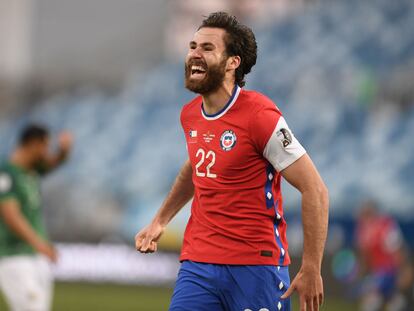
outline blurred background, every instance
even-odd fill
[[[331,193],[330,227],[324,264],[325,285],[327,297],[326,310],[358,310],[358,294],[365,267],[358,250],[356,223],[362,205],[373,201],[380,213],[396,221],[400,238],[389,242],[401,250],[400,274],[411,275],[414,227],[414,2],[410,0],[312,0],[207,0],[203,1],[189,0],[0,0],[0,156],[5,159],[14,146],[19,130],[30,121],[47,125],[55,134],[64,128],[70,130],[77,140],[69,163],[43,180],[44,212],[48,229],[60,252],[60,261],[54,268],[57,281],[54,303],[54,310],[166,310],[179,264],[177,260],[184,228],[189,215],[188,205],[173,221],[161,241],[161,253],[145,256],[134,252],[133,240],[135,233],[149,222],[162,202],[186,156],[185,140],[178,120],[181,106],[194,96],[185,90],[183,82],[183,63],[189,41],[203,17],[214,11],[225,9],[253,28],[257,38],[259,52],[257,64],[248,76],[246,88],[261,91],[275,101],[318,167]],[[299,193],[285,183],[283,189],[293,263],[291,273],[296,272],[302,250],[302,236]],[[412,310],[413,278],[407,278],[398,289],[408,307],[393,310]]]

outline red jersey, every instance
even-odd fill
[[[291,132],[280,112],[272,101],[260,93],[243,90],[236,86],[229,101],[221,111],[214,115],[208,115],[204,112],[201,95],[197,97],[182,108],[181,121],[185,134],[189,158],[193,169],[193,181],[195,189],[190,218],[185,231],[183,247],[180,259],[217,264],[254,265],[286,265],[290,263],[286,233],[286,224],[283,215],[280,171],[287,167],[301,157],[306,152]]]
[[[403,243],[402,235],[396,222],[392,218],[385,216],[377,216],[373,219],[367,220],[360,220],[357,224],[357,229],[356,234],[358,246],[366,261],[367,267],[371,272],[393,272],[397,270],[401,263],[401,256],[400,249]]]

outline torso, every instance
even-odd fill
[[[19,205],[20,210],[22,214],[35,231],[42,237],[46,236],[41,213],[41,208],[40,187],[39,176],[35,173],[26,171],[8,162],[4,162],[0,167],[0,188],[0,200],[5,200],[9,198],[15,200]],[[2,243],[2,247],[0,251],[0,256],[33,253],[32,248],[12,232],[4,222],[0,219],[0,240]]]
[[[227,106],[215,116],[206,116],[202,110],[202,100],[199,96],[183,108],[181,119],[186,138],[189,158],[193,169],[193,181],[195,188],[191,217],[186,229],[181,257],[181,260],[188,260],[221,264],[270,265],[287,265],[290,261],[287,251],[286,224],[283,218],[282,198],[280,188],[280,175],[264,157],[261,142],[256,140],[255,127],[252,119],[264,107],[272,110],[276,117],[280,114],[275,105],[259,93],[237,89]],[[270,125],[269,136],[277,124]],[[269,138],[263,137],[263,141]]]

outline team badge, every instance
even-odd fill
[[[288,129],[282,128],[277,132],[277,136],[282,143],[283,147],[285,147],[285,148],[292,143],[292,136]]]
[[[236,134],[231,130],[226,130],[222,135],[220,139],[221,148],[225,151],[229,151],[235,146],[237,139]]]

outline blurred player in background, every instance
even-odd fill
[[[48,130],[42,126],[34,125],[28,125],[21,133],[17,146],[8,159],[0,163],[0,286],[12,311],[46,311],[50,309],[53,286],[53,282],[50,267],[50,262],[56,262],[57,254],[55,249],[48,239],[42,218],[42,206],[40,194],[40,177],[56,168],[66,160],[70,152],[73,140],[71,134],[63,131],[59,136],[59,148],[53,155],[49,151],[50,140]]]
[[[258,92],[244,90],[244,77],[256,63],[257,49],[255,37],[251,29],[239,23],[236,18],[223,12],[212,14],[204,20],[190,43],[185,65],[185,82],[186,88],[200,95],[182,108],[181,120],[187,143],[189,159],[182,168],[171,190],[151,224],[136,234],[136,248],[143,253],[156,252],[158,241],[166,226],[178,211],[194,196],[191,214],[185,233],[184,242],[180,259],[182,263],[170,307],[170,311],[221,311],[270,311],[290,310],[290,296],[294,290],[298,292],[302,311],[309,310],[318,311],[323,299],[323,287],[321,275],[321,264],[327,231],[328,215],[328,197],[327,190],[310,158],[292,133],[281,113],[272,101]],[[304,227],[304,249],[301,269],[290,285],[288,266],[290,262],[286,237],[286,224],[283,213],[280,185],[282,176],[302,193],[302,216]]]
[[[377,311],[381,310],[394,311],[399,311],[406,310],[406,300],[401,293],[409,287],[412,281],[412,276],[411,265],[408,264],[408,257],[405,251],[403,237],[396,221],[391,217],[379,212],[374,201],[367,201],[362,204],[358,217],[356,231],[356,241],[361,269],[361,273],[363,277],[360,308],[361,311]]]

